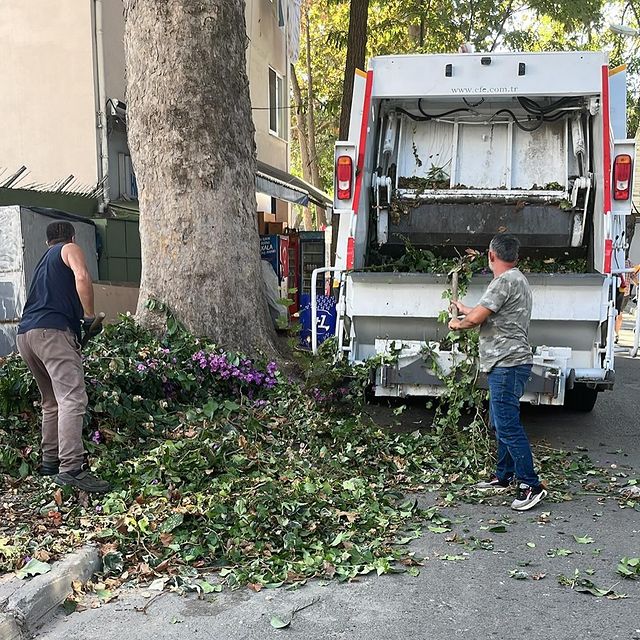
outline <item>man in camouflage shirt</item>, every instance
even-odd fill
[[[495,277],[477,305],[471,308],[459,302],[455,303],[463,318],[450,320],[449,329],[462,330],[480,327],[480,370],[487,373],[490,395],[490,412],[498,443],[497,473],[487,481],[476,484],[479,489],[507,489],[513,481],[517,482],[517,495],[511,506],[516,510],[528,510],[540,502],[547,494],[534,469],[530,445],[520,419],[520,400],[530,375],[533,361],[528,335],[532,306],[532,297],[527,278],[516,268],[519,246],[517,238],[508,234],[500,234],[491,241],[488,254],[490,268]]]

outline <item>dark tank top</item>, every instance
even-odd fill
[[[50,248],[41,259],[35,269],[21,320],[18,329],[19,334],[38,328],[66,330],[70,329],[81,340],[81,323],[83,316],[83,308],[76,287],[74,273],[63,261],[61,254],[64,243],[60,243]]]

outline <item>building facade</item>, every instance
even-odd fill
[[[0,30],[2,53],[0,60],[0,123],[0,187],[32,187],[96,193],[102,203],[137,199],[137,191],[126,141],[126,113],[123,6],[121,0],[34,0],[22,2],[4,2]],[[258,158],[262,169],[288,173],[288,139],[289,123],[288,94],[289,66],[297,40],[299,0],[246,0],[246,19],[248,43],[247,60]],[[275,210],[275,204],[266,202],[262,196],[262,206]]]

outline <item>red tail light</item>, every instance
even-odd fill
[[[337,199],[342,200],[350,200],[352,193],[353,163],[351,156],[338,156],[336,170],[336,177]]]
[[[626,154],[621,154],[616,157],[614,163],[614,200],[625,200],[629,199],[630,193],[632,163],[631,156]]]

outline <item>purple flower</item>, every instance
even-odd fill
[[[96,505],[95,509],[96,513],[101,513],[103,509],[102,505]]]
[[[102,434],[97,429],[92,435],[91,440],[96,444],[100,444],[102,441]]]
[[[142,372],[146,371],[147,367],[143,364],[141,364],[141,363],[137,365],[137,370],[138,372]]]

